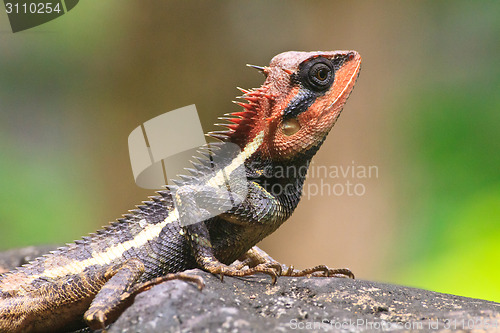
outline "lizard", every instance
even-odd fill
[[[300,199],[308,165],[338,118],[359,74],[362,59],[356,51],[299,52],[291,51],[276,55],[267,67],[253,66],[266,76],[261,88],[242,90],[244,102],[237,102],[243,109],[223,116],[225,130],[207,133],[219,141],[201,148],[197,159],[176,184],[167,186],[122,217],[100,230],[0,276],[0,332],[26,332],[65,331],[88,326],[92,329],[102,329],[115,320],[137,294],[161,282],[176,279],[194,282],[200,289],[204,286],[201,277],[184,273],[186,269],[199,268],[220,276],[242,277],[261,273],[269,275],[275,283],[278,276],[292,276],[355,277],[348,268],[331,269],[324,265],[298,270],[279,263],[255,245],[273,232],[292,215]],[[214,172],[214,157],[223,151],[225,142],[240,148],[222,158],[223,164]],[[229,197],[221,195],[228,187],[227,182],[238,169],[245,177],[235,177]],[[290,167],[303,171],[279,176],[275,171]]]

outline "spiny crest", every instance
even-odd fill
[[[236,97],[245,100],[245,102],[235,101],[232,102],[243,108],[243,110],[226,114],[218,119],[225,121],[224,123],[217,123],[214,125],[225,127],[227,130],[208,132],[207,136],[223,141],[228,141],[238,144],[242,149],[251,137],[251,132],[261,128],[257,123],[258,122],[265,118],[264,112],[267,108],[265,103],[271,101],[274,97],[271,95],[266,93],[267,91],[266,87],[262,85],[262,87],[250,90],[237,87],[243,94],[242,96]]]

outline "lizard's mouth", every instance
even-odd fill
[[[338,97],[330,103],[330,109],[334,107],[337,104],[344,104],[347,99],[352,91],[355,84],[359,76],[361,67],[361,56],[356,51],[352,51],[345,57],[347,58],[342,67],[338,70],[337,75],[343,77],[348,78],[342,82],[343,90],[338,93]]]
[[[352,51],[346,54],[344,64],[338,69],[336,76],[344,79],[339,82],[335,82],[334,85],[326,98],[332,100],[319,117],[318,123],[327,124],[327,132],[331,129],[337,120],[341,113],[344,105],[350,95],[359,76],[361,65],[361,56],[356,51]]]

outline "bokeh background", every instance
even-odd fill
[[[128,157],[127,136],[137,125],[167,111],[196,103],[205,130],[214,130],[216,117],[239,108],[230,102],[239,93],[234,87],[258,87],[264,78],[244,64],[266,65],[274,55],[287,50],[322,50],[353,49],[360,52],[364,61],[358,82],[340,120],[315,159],[315,165],[336,166],[377,166],[379,176],[351,181],[362,184],[367,192],[363,196],[319,195],[304,199],[291,219],[260,245],[278,260],[302,268],[319,264],[352,268],[358,278],[399,284],[500,302],[500,2],[490,1],[377,1],[156,1],[84,0],[66,15],[36,28],[12,34],[5,11],[0,14],[0,249],[39,244],[67,243],[108,223],[153,193],[135,186]],[[320,184],[320,178],[310,178],[307,184]],[[329,182],[345,183],[346,179],[325,179]]]

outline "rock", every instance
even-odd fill
[[[0,253],[0,273],[13,268],[21,266],[48,252],[57,248],[57,246],[53,245],[48,245],[44,246],[32,246],[28,247],[9,250]]]
[[[170,281],[157,286],[137,296],[134,302],[109,329],[109,333],[124,332],[187,332],[196,331],[219,332],[263,332],[267,331],[284,332],[292,330],[301,331],[385,331],[415,329],[431,331],[450,329],[480,329],[490,327],[492,331],[496,329],[493,325],[500,324],[500,304],[488,301],[444,294],[418,289],[367,281],[336,278],[297,278],[281,277],[275,285],[270,284],[270,278],[261,276],[242,278],[225,277],[223,282],[217,277],[199,270],[187,271],[202,276],[206,285],[200,293],[194,284],[177,281]]]
[[[138,295],[135,300],[108,329],[108,333],[127,332],[257,332],[272,331],[276,332],[297,331],[310,332],[319,331],[331,332],[392,331],[415,330],[430,332],[456,330],[479,330],[500,331],[500,303],[451,295],[413,288],[367,281],[336,278],[298,278],[280,277],[275,285],[271,285],[271,279],[265,275],[240,278],[225,277],[223,282],[217,277],[200,270],[192,270],[187,273],[201,276],[205,282],[205,288],[200,292],[194,284],[176,280],[162,283]],[[0,254],[0,264],[5,261],[5,254]],[[25,250],[19,253],[20,257],[28,255]],[[13,257],[15,252],[9,252],[8,256]]]

